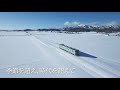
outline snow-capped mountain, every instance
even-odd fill
[[[120,28],[120,25],[100,25],[102,26],[94,25],[86,25],[88,24],[84,25],[80,24],[81,25],[73,26],[68,26],[67,28],[67,26],[63,28],[63,30],[67,30],[76,29],[87,29],[91,30],[98,29],[110,29],[108,28],[112,29],[116,29]]]

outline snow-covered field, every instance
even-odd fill
[[[44,32],[30,31],[32,32],[28,32],[33,35],[29,35],[24,32],[0,32],[0,77],[9,78],[44,78],[42,77],[49,78],[100,78],[115,78],[120,77],[120,47],[119,49],[120,43],[120,37],[118,36],[108,36],[103,34],[99,34],[94,32],[83,32],[79,34],[68,34],[62,33],[48,32]],[[60,44],[64,44],[80,50],[80,56],[75,56],[66,52],[62,50],[57,46]]]

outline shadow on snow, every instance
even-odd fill
[[[94,56],[80,51],[79,54],[79,56],[84,57],[94,58],[98,58]]]

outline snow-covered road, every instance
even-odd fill
[[[119,70],[120,65],[119,61],[116,61],[108,60],[104,57],[103,57],[88,55],[86,53],[82,52],[81,55],[85,55],[87,57],[75,56],[70,54],[64,51],[59,49],[58,46],[59,43],[57,42],[58,38],[56,38],[56,40],[51,40],[54,39],[49,35],[52,35],[53,38],[55,34],[45,34],[44,33],[40,35],[41,34],[35,35],[34,33],[30,33],[33,35],[26,35],[26,33],[24,32],[19,32],[14,33],[12,32],[13,36],[8,33],[7,32],[6,36],[1,35],[0,40],[0,77],[10,77],[8,78],[16,77],[14,78],[21,77],[27,78],[30,77],[36,77],[40,78],[44,77],[49,78],[91,78],[95,77],[97,78],[106,77],[104,78],[114,77],[112,78],[120,77],[120,68]],[[28,72],[31,70],[33,72]],[[45,35],[44,36],[44,37],[41,36]],[[49,36],[48,37],[48,38],[45,37]]]

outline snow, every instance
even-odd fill
[[[120,77],[120,57],[119,52],[120,54],[120,47],[119,49],[120,43],[120,37],[110,36],[106,36],[106,35],[93,32],[83,32],[79,34],[70,34],[51,32],[44,32],[30,31],[32,32],[28,32],[33,35],[29,35],[24,32],[0,32],[0,77],[8,78],[18,78],[16,77],[23,78],[37,78],[67,78],[113,78]],[[60,44],[64,44],[80,50],[80,56],[75,56],[66,52],[62,50],[57,46]],[[26,73],[8,73],[8,70],[14,69],[18,69],[22,68],[23,69],[36,69],[34,70],[43,69],[43,68],[48,70],[46,72]],[[68,69],[73,71],[71,72],[66,72],[65,69],[68,70]],[[50,70],[55,70],[52,72],[48,71]],[[58,70],[62,70],[59,73]]]

